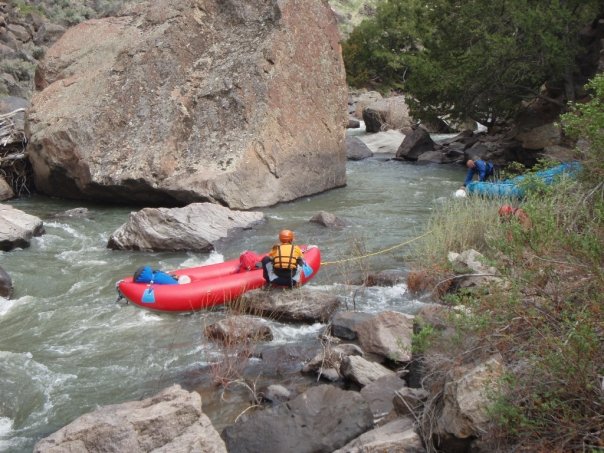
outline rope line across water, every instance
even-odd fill
[[[433,231],[429,231],[424,234],[401,243],[395,245],[382,250],[371,253],[365,255],[353,257],[335,261],[331,261],[321,262],[321,266],[337,264],[361,259],[386,253],[397,248],[399,248],[424,237],[431,233]]]

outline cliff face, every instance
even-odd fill
[[[132,5],[118,17],[87,21],[71,28],[49,49],[36,74],[37,93],[33,97],[28,119],[29,153],[38,190],[61,197],[155,204],[175,205],[207,200],[240,209],[270,205],[345,185],[344,125],[346,118],[347,92],[336,21],[326,2],[319,0],[163,0]]]

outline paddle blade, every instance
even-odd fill
[[[148,288],[144,290],[141,301],[143,303],[155,303],[155,299],[154,292],[153,288]]]
[[[302,267],[303,272],[305,277],[307,278],[311,276],[313,273],[314,272],[311,266],[306,263],[304,263]]]

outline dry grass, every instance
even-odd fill
[[[410,285],[421,290],[442,276],[447,251],[474,248],[483,253],[512,283],[507,290],[492,288],[484,292],[466,290],[445,295],[442,300],[451,305],[465,307],[448,321],[457,331],[454,337],[433,339],[424,358],[426,372],[425,385],[437,392],[449,371],[457,366],[498,352],[504,357],[509,371],[502,383],[506,390],[494,395],[490,411],[494,427],[481,439],[492,451],[571,452],[595,452],[604,450],[604,391],[602,380],[604,373],[604,284],[603,259],[604,195],[602,187],[566,182],[551,190],[543,188],[528,196],[523,205],[534,225],[530,230],[523,229],[520,224],[498,222],[497,203],[471,198],[463,203],[463,211],[457,203],[440,211],[431,226],[435,229],[435,237],[420,246],[418,264],[434,259],[439,265],[422,267],[410,275]],[[423,423],[424,439],[431,439],[434,418],[439,408],[439,398],[434,398],[426,407]]]

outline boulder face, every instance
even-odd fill
[[[345,135],[347,91],[335,17],[323,0],[155,0],[127,7],[118,17],[87,21],[70,29],[49,49],[36,74],[36,89],[27,121],[28,151],[34,170],[37,190],[60,197],[152,205],[178,206],[197,201],[211,201],[239,210],[267,206],[345,185]]]

